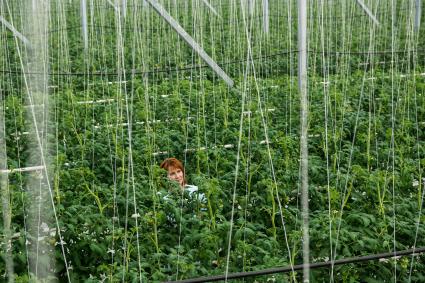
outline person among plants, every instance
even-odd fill
[[[194,185],[188,185],[186,182],[185,174],[185,170],[183,165],[182,162],[177,159],[172,157],[173,158],[167,158],[162,162],[160,166],[161,168],[166,170],[167,172],[167,176],[169,180],[177,182],[180,186],[181,189],[189,194],[189,196],[193,197],[194,193],[198,191],[198,187]],[[198,198],[201,202],[205,202],[205,197],[203,193],[198,193]]]

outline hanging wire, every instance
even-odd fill
[[[196,56],[190,54],[169,28],[141,4],[135,1],[126,7],[133,9],[124,20],[121,5],[115,9],[100,1],[92,0],[88,2],[89,49],[82,66],[73,63],[74,42],[68,28],[73,28],[69,7],[67,3],[57,3],[57,17],[51,18],[51,26],[58,25],[52,34],[51,48],[61,46],[52,61],[59,63],[48,73],[60,88],[84,88],[68,96],[68,105],[62,99],[63,92],[57,88],[51,90],[55,101],[56,163],[59,164],[60,145],[66,138],[61,136],[62,107],[69,109],[75,127],[81,127],[80,135],[75,129],[75,135],[81,138],[81,161],[88,160],[92,171],[96,169],[95,146],[100,135],[106,135],[113,195],[112,206],[110,260],[108,264],[121,266],[121,270],[110,268],[110,281],[114,276],[114,272],[122,271],[120,280],[127,281],[131,264],[137,262],[138,281],[145,281],[143,259],[150,259],[153,255],[145,254],[144,243],[138,240],[151,232],[139,230],[142,224],[136,216],[143,213],[135,180],[145,168],[153,201],[155,249],[158,253],[168,243],[161,243],[157,212],[161,209],[156,197],[157,187],[154,172],[158,158],[152,154],[165,148],[168,155],[182,152],[185,166],[196,164],[197,173],[205,170],[207,176],[220,178],[218,167],[223,154],[200,156],[200,148],[217,148],[222,138],[219,132],[222,117],[217,116],[216,107],[226,106],[225,116],[231,116],[228,99],[240,94],[239,109],[251,111],[254,103],[258,109],[259,125],[251,115],[240,115],[239,142],[236,152],[226,153],[237,162],[234,183],[230,237],[239,223],[234,223],[235,201],[243,196],[248,204],[250,197],[248,178],[253,171],[251,155],[258,129],[265,135],[268,167],[271,171],[274,195],[277,200],[292,272],[295,259],[299,241],[286,232],[286,220],[280,201],[278,186],[281,176],[274,171],[275,156],[278,152],[272,144],[273,131],[279,122],[270,119],[265,108],[273,99],[268,91],[263,90],[263,81],[282,74],[289,74],[289,91],[280,107],[285,117],[285,134],[290,137],[298,130],[293,119],[296,93],[292,85],[295,67],[293,61],[298,52],[293,50],[293,1],[274,1],[269,38],[256,28],[261,22],[260,11],[261,1],[251,1],[256,4],[242,9],[239,2],[211,1],[223,19],[216,18],[200,1],[186,2],[168,1],[164,4],[173,16],[181,21],[182,26],[191,28],[191,33],[201,45],[211,48],[212,57],[218,61],[225,71],[243,78],[238,91],[223,91],[215,77],[212,80],[212,91],[205,79],[211,74]],[[357,18],[358,8],[353,3],[345,1],[310,2],[309,27],[320,31],[310,35],[309,57],[313,70],[311,74],[323,80],[324,133],[327,179],[331,281],[337,279],[334,269],[338,256],[343,254],[335,241],[343,227],[344,192],[341,201],[342,209],[336,221],[331,212],[337,207],[331,201],[331,185],[346,191],[351,168],[356,162],[351,154],[347,163],[340,134],[347,130],[348,112],[343,106],[352,103],[350,91],[353,70],[359,71],[362,76],[360,98],[356,111],[359,116],[361,99],[369,99],[369,112],[367,128],[370,152],[375,147],[376,169],[380,160],[387,160],[384,188],[378,188],[379,192],[385,192],[392,180],[392,206],[397,201],[395,174],[398,164],[396,130],[403,119],[412,119],[398,100],[405,89],[415,105],[417,158],[420,157],[418,110],[421,106],[416,94],[409,91],[404,75],[418,79],[417,73],[422,50],[403,46],[402,40],[411,45],[414,39],[411,27],[401,28],[410,18],[399,11],[412,11],[410,2],[399,6],[396,13],[387,13],[394,7],[379,0],[371,8],[376,12],[379,5],[381,12],[376,14],[384,27],[374,30],[367,16]],[[375,89],[380,85],[369,77],[385,78],[386,74],[380,74],[379,60],[384,60],[382,71],[391,63],[392,103],[392,138],[389,155],[385,156],[377,150],[380,140],[373,132],[378,128],[378,115]],[[13,82],[37,73],[24,72],[13,66],[14,55],[7,49],[10,62],[1,67],[11,93],[20,92]],[[183,127],[184,153],[169,138],[162,142],[160,131],[176,128],[170,120],[182,117],[185,123]],[[168,80],[172,85],[175,80],[189,80],[189,94],[179,82],[166,89],[178,97],[181,108],[174,112],[175,104],[162,99],[162,82]],[[180,221],[175,279],[180,279],[183,275],[185,230]],[[225,272],[230,278],[236,247],[229,239]],[[140,132],[147,136],[146,149],[140,150],[132,147]],[[333,99],[332,94],[341,88],[334,83],[333,79],[341,81],[343,104]],[[135,109],[142,104],[146,113],[143,126],[137,127],[140,118]],[[415,219],[415,248],[420,236],[420,221]],[[243,271],[256,267],[250,265],[248,255],[243,254]],[[418,220],[422,214],[423,190],[418,195]],[[388,38],[393,29],[401,31],[393,35],[395,42],[388,51]],[[144,165],[137,164],[136,152],[144,152]],[[135,239],[131,232],[130,215],[135,215]],[[398,216],[394,208],[392,219],[382,219],[387,225],[390,220],[396,225]],[[116,200],[122,193],[119,189],[125,186],[125,204]],[[247,225],[249,211],[246,205],[243,214],[243,225]],[[278,70],[274,61],[288,62],[287,67]],[[123,261],[115,252],[122,249],[120,240],[125,248]],[[246,182],[244,196],[240,195],[238,184]],[[358,142],[355,127],[350,149]],[[2,42],[9,48],[7,36],[3,31]],[[89,185],[95,190],[97,180],[92,180]],[[412,255],[409,278],[412,274],[414,266]],[[158,265],[151,268],[160,270],[162,262],[158,259]],[[195,159],[189,154],[189,149],[195,149]],[[245,181],[237,174],[244,169]],[[297,221],[292,228],[295,232],[300,227]],[[143,92],[136,90],[141,80]],[[206,124],[211,121],[214,127],[210,130]],[[124,226],[125,237],[118,231]],[[394,231],[393,251],[397,239]],[[130,248],[137,242],[137,251]],[[82,62],[84,56],[78,56],[78,62]],[[178,213],[183,214],[183,202]],[[249,242],[244,231],[244,243]],[[213,109],[207,108],[212,99]],[[128,215],[119,215],[124,209]],[[160,119],[165,123],[153,123]],[[418,172],[422,171],[418,160]],[[367,165],[375,166],[372,160]],[[395,270],[394,279],[398,278]]]

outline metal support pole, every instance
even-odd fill
[[[124,19],[126,18],[127,4],[127,0],[122,0],[121,4],[121,8],[122,12],[121,12]]]
[[[263,0],[263,27],[264,33],[268,34],[269,32],[269,1],[267,0]]]
[[[303,264],[289,266],[272,268],[246,272],[230,273],[226,275],[216,275],[205,277],[201,277],[189,279],[174,281],[165,281],[171,283],[197,283],[212,282],[228,280],[238,279],[252,277],[281,273],[287,273],[295,271],[302,270],[304,266]],[[333,261],[317,262],[310,264],[310,269],[329,268],[335,265],[343,265],[376,260],[383,261],[386,259],[392,258],[393,260],[401,256],[407,256],[418,257],[420,254],[425,253],[425,247],[418,247],[413,249],[391,252],[370,255],[340,259]]]
[[[155,0],[146,0],[162,18],[164,18],[179,35],[183,39],[187,42],[192,49],[208,64],[218,76],[224,80],[229,87],[233,87],[234,83],[233,81],[203,49],[180,25],[162,6],[160,3]]]
[[[114,4],[111,0],[107,0],[108,3],[113,7],[116,12],[118,11],[118,6]]]
[[[308,106],[307,83],[307,0],[299,0],[298,3],[298,82],[299,88],[301,109],[300,116],[301,131],[300,144],[300,163],[301,193],[302,215],[303,263],[303,282],[309,282],[310,265],[309,254],[309,220],[308,187],[308,117]]]
[[[249,15],[252,16],[253,16],[254,12],[255,2],[255,0],[249,0],[248,5],[249,3],[248,7],[249,11]]]
[[[14,28],[14,26],[7,21],[0,15],[0,22],[8,28],[13,34],[15,36],[21,40],[25,45],[30,46],[30,43],[28,39],[18,31]]]
[[[421,7],[422,1],[420,0],[416,0],[415,10],[415,16],[414,31],[417,32],[418,32],[420,28],[421,14]]]
[[[88,36],[87,17],[87,13],[86,4],[86,0],[81,0],[80,4],[81,18],[82,28],[82,32],[84,44],[84,51],[87,52],[88,50]]]
[[[362,0],[356,0],[358,4],[365,12],[371,19],[376,25],[379,25],[379,21],[376,18],[372,13],[368,7],[366,6]]]
[[[6,174],[9,174],[17,172],[29,172],[45,170],[45,167],[41,165],[36,166],[24,167],[12,169],[0,169],[0,173]],[[0,174],[1,177],[2,174]]]
[[[206,0],[202,0],[203,3],[210,9],[212,13],[218,17],[220,17],[221,18],[213,6]]]
[[[8,178],[8,174],[0,174],[1,205],[2,212],[3,216],[3,237],[4,249],[3,253],[5,262],[7,282],[12,283],[14,282],[14,266],[12,253],[11,230],[10,228],[11,224],[11,218],[10,195]],[[5,122],[4,117],[6,117],[3,106],[3,96],[0,89],[0,170],[7,170],[6,136],[5,131],[6,133]]]
[[[29,172],[26,179],[26,189],[25,193],[28,200],[26,228],[26,239],[28,250],[29,274],[29,281],[55,281],[55,254],[49,241],[53,236],[48,232],[53,228],[56,232],[54,239],[58,236],[64,264],[64,275],[70,283],[69,266],[67,260],[61,229],[58,219],[55,204],[55,196],[52,188],[49,171],[50,154],[51,150],[49,140],[49,98],[49,40],[47,31],[49,26],[50,0],[38,1],[26,0],[23,6],[26,10],[25,30],[32,45],[30,50],[24,48],[21,61],[24,73],[22,77],[29,107],[27,115],[27,120],[32,122],[28,125],[31,136],[28,143],[29,153],[25,163]],[[38,172],[31,170],[40,165],[44,168]],[[37,13],[42,13],[45,17],[40,17]],[[34,107],[37,105],[43,105],[43,107]],[[20,53],[20,48],[16,51]]]

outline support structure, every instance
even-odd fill
[[[376,25],[379,25],[380,24],[378,20],[376,18],[372,13],[370,10],[362,0],[356,0],[356,1],[358,4],[365,12],[371,19]]]
[[[13,33],[13,35],[20,39],[25,45],[30,46],[30,43],[28,39],[18,31],[14,28],[14,26],[7,21],[0,15],[0,22]]]
[[[124,19],[126,18],[127,6],[127,0],[122,0],[121,5],[121,13]]]
[[[116,12],[118,10],[117,6],[110,0],[107,0],[107,1],[114,9]]]
[[[180,25],[163,7],[158,1],[154,0],[146,0],[159,15],[166,20],[169,25],[178,33],[181,38],[185,40],[194,51],[209,65],[218,76],[224,80],[229,87],[233,87],[234,83],[233,81],[204,50]]]
[[[10,169],[0,169],[0,173],[7,174],[9,174],[19,172],[25,172],[40,171],[45,170],[45,166],[39,165],[39,166],[21,167],[22,168]]]
[[[419,254],[425,253],[425,247],[418,247],[418,248],[393,252],[382,253],[357,257],[346,258],[340,259],[334,261],[316,262],[309,265],[310,269],[329,268],[335,265],[339,265],[350,264],[375,260],[383,261],[390,258],[394,260],[402,256],[419,256]],[[217,275],[206,277],[202,277],[182,280],[176,281],[166,281],[169,283],[198,283],[222,281],[226,279],[230,280],[237,279],[260,276],[281,273],[288,273],[294,271],[302,270],[304,266],[303,264],[299,264],[299,265],[280,267],[266,269],[246,272],[232,273],[225,275]]]
[[[202,0],[203,3],[210,9],[212,13],[218,17],[222,18],[220,16],[215,9],[208,1],[209,0]]]
[[[81,4],[80,8],[81,14],[82,32],[83,37],[84,47],[85,52],[89,51],[88,50],[88,36],[87,17],[87,9],[86,0],[81,0],[80,4]]]
[[[22,56],[23,82],[29,108],[27,112],[28,130],[30,137],[28,143],[28,154],[23,163],[31,171],[41,165],[43,169],[28,173],[25,179],[25,193],[27,201],[25,205],[27,214],[26,219],[26,244],[28,251],[28,261],[29,281],[42,282],[55,280],[55,253],[48,239],[52,237],[48,231],[54,227],[59,238],[59,243],[62,254],[64,266],[64,275],[70,283],[69,266],[67,260],[61,229],[57,215],[49,171],[49,154],[51,150],[49,140],[49,104],[49,34],[45,32],[49,27],[50,4],[49,0],[40,1],[26,0],[23,5],[25,12],[24,30],[28,33],[28,37],[32,45],[32,49],[22,49]],[[33,107],[36,105],[43,105],[43,107]],[[38,12],[46,16],[40,17]],[[49,230],[42,228],[49,226]],[[19,45],[17,51],[20,52]],[[82,0],[81,3],[87,3]]]
[[[267,0],[263,0],[263,30],[265,34],[268,34],[269,32],[269,1]]]
[[[300,96],[300,107],[301,105],[300,120],[301,129],[300,138],[300,172],[301,184],[302,226],[302,236],[303,242],[302,246],[303,250],[303,282],[309,282],[310,265],[309,246],[309,208],[308,199],[309,195],[308,190],[308,111],[307,80],[307,5],[307,0],[299,0],[298,3],[298,84]]]
[[[255,0],[248,0],[248,11],[250,16],[252,17],[254,13],[255,7]]]
[[[7,282],[11,283],[14,282],[14,267],[12,251],[11,226],[11,216],[10,195],[8,178],[8,174],[0,174],[1,205],[2,214],[3,218],[3,223],[2,227],[3,231],[3,243],[4,249],[2,252],[4,255]],[[6,138],[6,133],[5,122],[4,118],[3,97],[0,91],[0,171],[7,170]]]
[[[415,32],[418,32],[420,30],[421,12],[422,1],[420,0],[416,0],[415,7],[415,17],[414,28]]]

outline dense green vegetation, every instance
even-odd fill
[[[261,31],[261,8],[245,20],[238,2],[215,1],[222,20],[212,16],[200,1],[189,1],[172,13],[235,80],[235,88],[230,89],[213,75],[158,16],[140,4],[125,21],[120,22],[110,7],[96,1],[89,19],[91,35],[87,54],[82,50],[78,7],[54,1],[49,28],[58,27],[49,40],[49,99],[36,101],[34,109],[40,122],[50,182],[48,188],[39,171],[6,173],[11,207],[11,248],[17,282],[28,282],[31,257],[48,262],[49,254],[35,254],[31,246],[40,242],[53,251],[56,262],[54,271],[62,283],[67,281],[63,248],[72,282],[125,282],[173,280],[219,274],[244,271],[302,263],[301,223],[299,197],[299,97],[297,91],[296,58],[296,1],[292,1],[292,8],[271,0],[270,35]],[[355,4],[328,2],[323,8],[315,1],[310,6],[309,100],[309,168],[311,261],[315,262],[425,246],[425,217],[422,212],[424,187],[425,147],[425,91],[423,26],[416,37],[411,29],[407,1],[396,1],[397,41],[391,45],[391,4],[386,2],[378,14],[383,26],[376,29]],[[37,146],[18,46],[4,28],[2,35],[1,119],[4,123],[7,169],[39,165],[40,158],[31,154]],[[398,258],[312,270],[312,281],[360,282],[425,281],[425,256]],[[189,181],[207,196],[207,202],[201,203],[180,192],[159,167],[160,162],[169,155],[184,160]],[[30,227],[32,204],[39,196],[49,199],[49,186],[57,215],[57,224],[50,203],[34,210],[51,220],[37,231]],[[246,279],[247,282],[302,281],[302,274],[298,272]],[[6,14],[20,27],[24,5],[14,2]],[[30,183],[37,179],[44,192],[31,191]],[[5,275],[7,254],[3,253],[0,272]],[[2,251],[7,249],[5,232],[1,224]],[[383,51],[372,56],[364,51]],[[250,44],[253,54],[246,53]],[[61,230],[62,246],[57,228]],[[252,40],[247,43],[247,31]]]
[[[202,89],[195,83],[185,80],[163,82],[146,90],[135,80],[134,85],[136,91],[133,103],[133,143],[134,185],[128,181],[128,130],[115,122],[120,121],[114,110],[123,97],[118,88],[113,91],[114,102],[94,104],[77,104],[78,94],[67,90],[57,96],[57,140],[58,154],[54,160],[55,198],[59,219],[72,267],[72,278],[78,281],[103,274],[111,278],[138,278],[137,241],[143,276],[152,280],[164,280],[175,274],[178,267],[180,278],[222,273],[225,269],[227,244],[241,111],[240,94],[201,79]],[[411,183],[422,178],[423,154],[418,157],[417,147],[423,148],[424,124],[415,122],[425,115],[423,108],[425,79],[418,76],[415,86],[418,92],[416,99],[408,96],[398,99],[394,170],[388,168],[391,157],[391,93],[376,91],[373,105],[368,91],[362,89],[362,77],[354,75],[350,78],[351,88],[344,98],[337,82],[329,85],[328,108],[333,110],[328,122],[327,150],[325,144],[323,92],[311,93],[310,145],[311,239],[313,260],[323,260],[330,255],[329,223],[331,219],[334,246],[342,202],[343,213],[337,252],[338,258],[392,250],[393,208],[396,209],[396,249],[410,248],[415,237],[415,228],[423,185]],[[241,157],[236,186],[236,197],[230,271],[250,270],[290,264],[277,197],[281,200],[283,216],[294,263],[300,262],[300,232],[298,199],[299,137],[297,126],[297,100],[293,99],[293,125],[289,132],[287,112],[283,110],[288,100],[289,77],[257,81],[262,92],[258,98],[255,91],[247,91],[240,153]],[[191,201],[181,200],[179,194],[166,202],[156,193],[175,189],[158,165],[165,155],[152,155],[160,150],[186,161],[191,182],[199,186],[209,199],[204,209]],[[16,96],[8,96],[5,102],[11,116],[7,119],[9,164],[11,168],[18,152],[16,145],[26,147],[24,108]],[[391,262],[337,267],[335,273],[336,280],[391,277],[393,267]],[[10,178],[14,232],[23,232],[21,177]],[[26,258],[18,251],[25,251],[24,240],[14,244],[18,274],[26,271]],[[407,257],[398,263],[399,276],[407,276],[410,265]],[[372,84],[387,88],[391,81],[383,75]],[[268,130],[269,146],[261,142],[265,139],[261,110]],[[329,276],[326,270],[312,272],[318,279]],[[411,93],[410,78],[405,78],[406,93]],[[136,227],[134,212],[135,208],[140,216]],[[372,82],[365,82],[364,89],[371,89]],[[274,174],[271,170],[268,148],[272,158]],[[392,183],[395,190],[395,208],[392,197]],[[185,146],[199,150],[183,152]],[[413,278],[421,278],[421,272],[414,272]],[[155,111],[146,111],[147,106],[155,106]],[[94,99],[102,95],[93,90]],[[222,148],[227,144],[234,144],[234,148]],[[423,238],[419,237],[417,245],[423,245]],[[54,235],[45,241],[56,241]],[[415,271],[424,266],[415,264]],[[331,216],[328,210],[328,200],[331,206]],[[58,261],[63,256],[58,249]],[[321,83],[312,79],[311,85]],[[421,224],[419,234],[425,233]],[[201,109],[215,109],[207,112]]]

